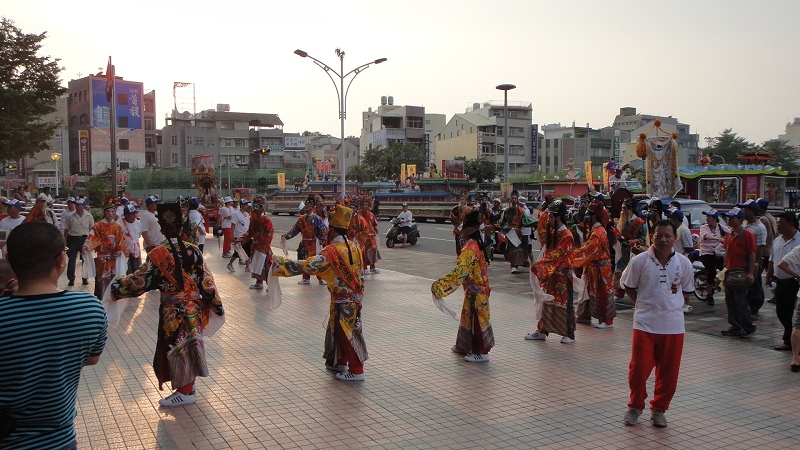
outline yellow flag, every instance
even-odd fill
[[[277,182],[278,186],[281,190],[285,190],[286,188],[286,184],[285,173],[278,173],[277,176]]]
[[[401,168],[400,179],[403,183],[406,177],[406,164],[401,164]]]
[[[416,178],[416,165],[412,164],[408,165],[406,167],[407,176]]]
[[[594,183],[593,178],[593,174],[592,165],[591,161],[585,161],[584,163],[586,178],[587,184],[592,187]]]

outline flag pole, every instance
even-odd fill
[[[110,133],[109,137],[110,145],[111,175],[111,195],[116,197],[118,195],[117,174],[117,160],[116,137],[116,103],[115,80],[115,69],[112,62],[110,55],[106,73],[107,83],[111,86],[107,86],[107,96],[110,106]]]

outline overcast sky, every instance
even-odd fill
[[[716,136],[728,127],[755,144],[778,136],[800,111],[798,23],[800,0],[779,0],[567,1],[406,0],[401,2],[365,1],[263,1],[188,2],[142,0],[134,2],[69,2],[50,0],[4,1],[0,13],[27,33],[48,32],[42,53],[61,60],[63,82],[103,70],[111,54],[119,77],[144,83],[145,91],[156,90],[159,129],[173,105],[172,82],[195,82],[197,111],[227,102],[233,111],[279,114],[287,132],[317,131],[339,136],[338,106],[331,80],[311,61],[292,54],[300,48],[338,70],[337,46],[345,50],[344,72],[383,56],[389,60],[362,72],[353,83],[348,98],[347,135],[359,135],[361,111],[379,106],[381,95],[393,96],[397,105],[424,105],[427,113],[460,114],[474,102],[503,100],[497,84],[512,83],[518,88],[509,92],[509,102],[532,103],[535,123],[610,126],[620,107],[633,106],[641,113],[676,117],[702,138]]]

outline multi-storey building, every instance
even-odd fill
[[[505,160],[504,137],[505,130],[508,129],[508,154],[510,175],[529,173],[536,169],[539,162],[532,160],[536,155],[531,152],[533,139],[537,139],[532,124],[532,104],[525,102],[508,102],[508,118],[504,118],[504,102],[486,102],[482,104],[476,103],[463,114],[455,114],[436,136],[436,160],[440,165],[442,160],[450,160],[460,156],[469,159],[484,157],[495,163],[499,173],[503,173]]]
[[[238,165],[259,168],[284,168],[284,153],[286,142],[283,131],[283,123],[276,114],[230,112],[227,104],[218,104],[216,110],[202,111],[198,114],[173,112],[162,131],[162,167],[190,168],[192,156],[209,155],[214,157],[215,166],[222,164]],[[265,153],[255,151],[263,148],[269,151]],[[288,136],[296,138],[296,134]],[[294,153],[291,159],[296,159]]]
[[[795,117],[793,122],[787,123],[785,129],[785,133],[778,136],[778,140],[783,140],[789,142],[787,143],[796,149],[794,150],[800,153],[800,118]]]
[[[409,143],[417,145],[424,150],[427,163],[434,162],[435,146],[434,137],[444,126],[445,114],[426,114],[424,106],[395,105],[393,96],[382,96],[380,105],[374,112],[371,107],[366,111],[362,113],[362,124],[360,144],[358,153],[347,159],[347,165],[358,164],[361,160],[366,150],[377,148],[386,148],[395,143]]]
[[[106,94],[106,80],[105,75],[100,74],[69,81],[68,86],[67,106],[69,145],[68,163],[69,173],[87,175],[97,174],[111,168],[111,139],[116,142],[117,168],[122,169],[146,168],[147,160],[147,149],[151,150],[150,158],[155,161],[155,91],[145,93],[142,82],[124,80],[121,76],[115,78],[115,105],[116,117],[112,119],[116,122],[115,136],[110,136],[111,114],[111,106]],[[146,135],[154,137],[150,147],[146,147]],[[146,130],[147,125],[153,129]]]
[[[586,127],[570,126],[563,126],[559,123],[542,126],[543,138],[540,150],[541,154],[539,159],[542,171],[547,174],[560,172],[566,170],[568,162],[572,160],[577,171],[584,172],[584,161],[591,161],[594,173],[600,173],[603,163],[607,162],[613,155],[613,139],[606,135],[601,131],[590,128],[588,123]]]

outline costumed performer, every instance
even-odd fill
[[[591,228],[590,234],[581,247],[574,251],[572,264],[573,268],[583,267],[582,278],[585,284],[588,295],[588,300],[580,302],[577,311],[577,321],[583,323],[591,323],[591,317],[597,318],[600,323],[593,325],[597,328],[604,329],[613,327],[613,319],[616,315],[615,305],[612,299],[612,271],[610,257],[609,242],[607,233],[601,222],[605,208],[601,205],[594,203],[587,207],[584,223]]]
[[[463,286],[464,298],[456,342],[451,351],[467,355],[463,358],[469,362],[489,362],[488,353],[495,343],[493,331],[490,321],[489,300],[491,289],[489,285],[488,266],[483,251],[483,245],[480,227],[480,213],[475,210],[466,215],[460,231],[462,239],[465,243],[458,257],[456,266],[446,275],[432,283],[431,290],[435,299],[441,299],[455,292],[459,286]]]
[[[347,231],[354,210],[342,205],[336,205],[333,211],[329,211],[328,245],[317,255],[310,255],[306,260],[294,261],[276,254],[271,275],[282,277],[289,277],[299,275],[316,275],[327,281],[328,289],[331,295],[330,312],[323,355],[328,370],[337,371],[336,378],[342,381],[361,381],[365,380],[363,363],[369,358],[362,331],[361,313],[364,288],[363,276],[361,276],[362,256],[357,244],[347,239]]]
[[[153,367],[161,391],[165,382],[170,381],[175,392],[163,399],[159,399],[159,404],[166,407],[181,406],[195,402],[195,378],[209,376],[204,347],[204,337],[210,336],[224,321],[224,310],[211,273],[204,262],[202,253],[198,247],[180,238],[183,220],[180,206],[176,203],[158,203],[158,221],[167,240],[147,253],[146,262],[133,274],[117,278],[111,285],[105,303],[110,323],[118,322],[119,315],[125,308],[112,304],[121,299],[139,296],[151,290],[160,290],[159,321]]]

